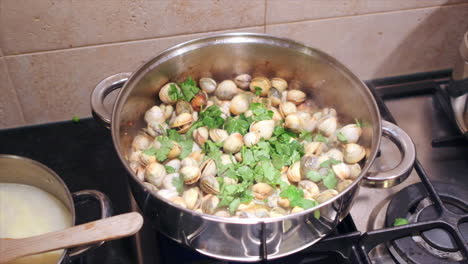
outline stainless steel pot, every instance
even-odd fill
[[[0,155],[0,183],[14,183],[34,186],[43,190],[51,194],[62,202],[70,212],[72,217],[72,222],[70,226],[75,225],[75,203],[79,203],[86,202],[90,200],[95,200],[99,202],[101,212],[100,219],[106,218],[112,216],[112,208],[109,200],[105,194],[95,190],[85,190],[71,193],[60,177],[52,170],[39,162],[23,157],[12,155]],[[75,257],[84,253],[105,243],[101,242],[90,246],[85,246],[64,250],[61,257],[57,263],[68,263],[67,259]]]
[[[197,39],[177,45],[161,53],[147,62],[133,73],[122,73],[111,76],[99,83],[93,92],[91,99],[93,114],[98,121],[111,128],[114,145],[121,160],[127,169],[133,194],[141,210],[149,217],[156,228],[165,235],[204,254],[217,258],[240,261],[253,261],[277,258],[293,253],[313,244],[329,233],[348,213],[361,184],[373,187],[390,187],[404,180],[410,173],[415,157],[415,149],[410,137],[398,127],[381,119],[376,103],[368,88],[358,77],[335,59],[321,51],[291,40],[259,34],[233,33]],[[155,104],[159,104],[156,93],[168,81],[183,81],[188,75],[196,79],[205,76],[210,76],[217,80],[231,78],[242,73],[271,77],[278,76],[300,85],[302,90],[322,106],[331,106],[337,110],[343,122],[353,122],[355,117],[364,120],[365,126],[360,143],[368,148],[368,155],[360,177],[338,196],[314,208],[298,213],[277,218],[255,219],[228,219],[200,213],[172,205],[147,190],[130,169],[126,158],[132,139],[143,126],[143,116],[145,111]],[[382,135],[387,136],[397,144],[402,154],[402,160],[398,166],[392,170],[372,175],[367,173],[377,154]],[[122,87],[119,93],[111,114],[103,105],[104,98],[113,90]],[[314,210],[319,210],[321,215],[318,219],[314,217]]]

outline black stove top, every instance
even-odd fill
[[[300,252],[278,260],[267,261],[270,263],[372,263],[367,254],[378,244],[387,243],[395,253],[394,259],[398,262],[418,261],[422,263],[449,263],[466,261],[467,243],[460,239],[468,228],[463,225],[459,226],[459,236],[450,236],[457,224],[449,222],[453,220],[465,222],[468,200],[464,199],[464,205],[452,206],[445,206],[445,203],[454,204],[449,196],[455,192],[463,197],[467,196],[462,186],[460,191],[452,190],[450,185],[443,183],[432,184],[421,165],[418,161],[415,167],[422,182],[417,185],[412,185],[398,193],[392,202],[412,198],[404,203],[408,207],[395,203],[388,208],[387,228],[366,232],[357,230],[350,215],[339,225],[335,232],[315,245]],[[88,118],[75,123],[71,121],[10,129],[0,130],[0,152],[28,157],[44,164],[61,176],[72,192],[87,189],[94,189],[104,192],[112,201],[115,214],[127,212],[133,209],[132,200],[127,187],[126,172],[121,164],[113,147],[110,132],[93,120]],[[152,230],[149,224],[145,223],[143,230],[135,237],[111,241],[96,249],[69,262],[74,263],[142,263],[144,259],[146,263],[226,263],[202,255],[178,244]],[[439,82],[438,79],[448,79],[450,71],[437,72],[377,80],[366,82],[376,97],[383,118],[391,122],[395,121],[383,100],[420,94],[435,94],[447,81]],[[467,142],[453,128],[450,133],[434,139],[433,146],[438,147],[456,146],[461,147]],[[442,252],[449,252],[451,259],[441,258],[415,257],[424,246],[413,241],[415,233],[419,234],[422,241],[431,247]],[[77,207],[77,224],[96,219],[98,215],[97,205],[89,204]],[[393,220],[397,217],[405,217],[411,221],[408,225],[393,227]],[[396,257],[397,252],[404,257]],[[425,206],[419,205],[426,200]],[[441,108],[448,107],[442,103]],[[407,250],[411,253],[405,256]],[[443,100],[443,96],[438,99]]]

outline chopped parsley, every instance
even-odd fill
[[[327,143],[327,138],[322,135],[319,133],[317,133],[314,138],[315,143],[316,142],[320,142]]]
[[[196,94],[200,91],[200,88],[198,88],[195,81],[189,76],[184,82],[179,84],[185,101],[191,101]]]
[[[292,207],[298,206],[304,209],[309,209],[319,204],[315,201],[303,198],[304,194],[303,190],[300,189],[293,185],[290,185],[283,189],[284,190],[280,193],[280,197],[288,199]]]
[[[73,121],[71,122],[78,123],[80,122],[80,118],[77,116],[73,116],[71,120]]]
[[[170,84],[168,92],[169,98],[173,101],[183,100],[183,94],[181,93],[179,88],[174,84]]]
[[[193,141],[190,139],[188,139],[184,141],[180,141],[179,143],[182,149],[181,154],[179,156],[180,159],[182,159],[186,157],[191,154],[193,146]]]
[[[323,180],[323,185],[329,189],[334,189],[336,186],[338,182],[338,180],[333,171],[331,170],[329,170],[328,173]]]
[[[197,86],[195,81],[189,76],[185,81],[179,84],[180,88],[180,90],[175,84],[171,84],[169,87],[168,94],[170,99],[174,101],[183,100],[190,102],[193,98],[200,90]]]
[[[342,162],[333,158],[329,158],[329,159],[325,161],[320,164],[320,167],[325,168],[329,168],[333,165],[336,165]]]
[[[157,160],[161,162],[167,159],[167,156],[171,150],[173,146],[173,142],[166,136],[159,136],[157,140],[161,145],[162,146],[158,149],[152,147],[148,149],[143,151],[143,153],[147,155],[151,155],[155,156]]]
[[[224,126],[224,127],[229,134],[235,133],[237,132],[243,135],[245,135],[248,131],[250,126],[250,122],[244,117],[246,116],[242,114],[237,118],[229,117],[226,122]]]
[[[164,166],[167,173],[175,173],[175,168],[174,168],[170,166]]]
[[[356,118],[355,117],[355,122],[358,127],[362,128],[363,126],[363,124]]]
[[[409,224],[409,221],[405,218],[396,218],[394,221],[393,226],[400,226]]]
[[[269,110],[261,103],[251,103],[249,108],[252,112],[253,113],[252,120],[254,121],[271,120],[273,116],[273,111]]]
[[[182,178],[183,177],[179,175],[178,177],[174,177],[172,180],[172,184],[175,186],[178,193],[181,194],[183,193],[184,182]]]
[[[322,180],[323,177],[322,176],[319,172],[311,170],[312,171],[310,171],[306,173],[306,177],[310,180],[314,182],[318,182]]]
[[[257,86],[254,87],[256,96],[260,96],[262,92],[262,88]]]
[[[342,142],[345,143],[347,143],[347,139],[344,134],[340,131],[340,132],[337,133],[337,139]]]

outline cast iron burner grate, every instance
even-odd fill
[[[458,221],[465,221],[462,216],[467,214],[468,210],[468,191],[456,185],[438,182],[434,182],[433,184],[443,203],[444,208],[440,209],[430,198],[423,184],[419,183],[409,186],[397,193],[392,199],[387,210],[386,221],[386,227],[393,226],[395,218],[406,218],[412,223],[428,223],[436,221],[447,222],[453,225],[458,225],[458,229],[464,240],[468,239],[468,222],[460,223]],[[400,263],[457,263],[463,260],[463,256],[457,246],[457,242],[447,229],[443,222],[440,228],[436,228],[392,241],[390,244],[390,251],[395,259]]]

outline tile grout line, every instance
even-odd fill
[[[327,17],[311,19],[305,19],[292,21],[288,21],[275,23],[266,24],[266,26],[275,26],[279,25],[296,24],[307,22],[317,21],[324,20],[330,20],[347,18],[356,17],[368,16],[372,15],[387,14],[402,12],[418,11],[421,10],[427,9],[446,8],[457,6],[466,5],[468,6],[467,2],[463,3],[460,3],[444,5],[415,8],[404,9],[388,11],[382,11],[352,15],[337,16],[331,17]]]
[[[93,48],[103,46],[112,45],[116,45],[128,43],[135,43],[145,41],[162,39],[166,38],[170,38],[186,36],[209,33],[217,33],[223,31],[230,31],[242,29],[249,29],[253,28],[260,27],[260,28],[265,27],[265,24],[259,24],[257,25],[253,25],[245,27],[222,29],[211,31],[205,31],[197,32],[185,33],[174,35],[154,37],[138,39],[129,40],[123,41],[111,42],[96,44],[87,45],[79,46],[71,48],[62,48],[46,50],[38,51],[28,52],[17,54],[4,54],[3,58],[9,58],[18,56],[29,55],[34,55],[44,53],[48,53],[73,50],[78,50],[88,48]]]
[[[22,125],[26,125],[26,120],[25,118],[23,106],[20,100],[15,86],[10,75],[10,71],[7,64],[5,59],[3,58],[5,57],[0,57],[0,61],[3,63],[6,70],[7,76],[7,81],[9,81],[12,86],[14,95],[20,109],[20,116],[22,120]]]

